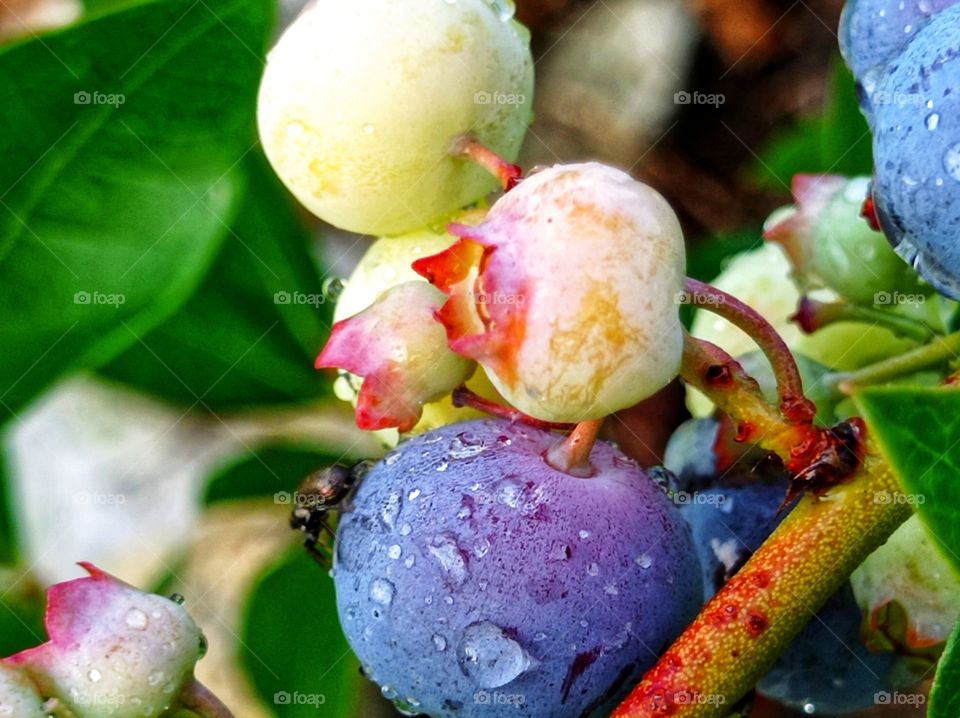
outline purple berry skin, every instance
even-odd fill
[[[590,715],[629,688],[694,617],[702,604],[700,571],[689,528],[662,490],[633,462],[608,443],[598,442],[592,453],[596,476],[579,480],[550,468],[541,456],[559,435],[496,420],[482,420],[447,426],[409,440],[365,475],[338,528],[334,577],[342,628],[367,673],[402,710],[437,717],[576,717]]]
[[[882,229],[896,251],[942,294],[954,299],[960,298],[960,240],[956,231],[960,224],[960,6],[954,6],[935,16],[896,59],[884,70],[883,91],[896,98],[914,98],[909,102],[894,102],[876,106],[874,134],[875,175],[873,197]]]
[[[876,93],[880,88],[878,83],[884,67],[896,58],[930,20],[934,15],[955,4],[958,0],[848,0],[843,11],[838,32],[841,52],[858,82],[863,108],[869,119],[873,112],[873,101],[877,99]]]

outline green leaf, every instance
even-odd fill
[[[248,190],[226,242],[203,286],[174,317],[147,335],[101,371],[105,375],[185,405],[215,411],[256,405],[306,400],[328,395],[331,382],[313,369],[313,362],[329,335],[332,309],[321,293],[322,280],[310,250],[313,238],[292,202],[257,151],[245,162]]]
[[[247,455],[234,460],[219,468],[210,478],[203,501],[207,505],[221,501],[246,498],[272,496],[281,491],[290,491],[292,485],[318,468],[344,460],[342,454],[324,446],[286,445],[257,447],[254,456]]]
[[[0,565],[13,563],[19,556],[19,544],[11,499],[11,484],[10,469],[6,455],[5,442],[0,444]]]
[[[348,646],[339,626],[332,580],[301,548],[285,557],[263,577],[248,603],[242,635],[242,662],[260,696],[279,718],[313,718],[319,714],[327,718],[346,718],[354,715],[362,678],[357,660]]]
[[[888,387],[865,390],[856,396],[856,402],[881,448],[904,488],[904,495],[895,497],[877,496],[876,500],[902,501],[915,506],[931,534],[938,542],[945,556],[960,573],[960,430],[960,391],[947,388]]]
[[[940,661],[930,696],[930,703],[928,713],[928,718],[955,718],[960,715],[960,646],[960,623],[956,623]]]
[[[46,634],[43,623],[43,616],[45,603],[42,589],[23,566],[0,566],[0,595],[3,599],[0,609],[0,657],[8,656],[19,651],[38,645],[46,641]]]
[[[140,5],[4,49],[0,54],[0,107],[0,253],[0,345],[6,348],[0,371],[0,400],[12,414],[59,376],[75,366],[97,366],[136,341],[136,336],[167,318],[195,289],[216,253],[242,187],[232,169],[253,146],[255,94],[272,13],[268,0],[226,0],[211,6],[191,0],[171,0]]]

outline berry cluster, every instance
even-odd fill
[[[302,491],[316,501],[293,514],[310,550],[322,560],[328,534],[337,533],[331,556],[341,624],[367,675],[403,713],[439,716],[518,716],[580,717],[607,709],[659,659],[650,688],[639,687],[636,701],[664,713],[708,696],[660,687],[684,668],[683,650],[663,653],[711,596],[726,585],[779,525],[786,505],[806,489],[819,496],[850,479],[867,459],[859,419],[824,428],[851,416],[833,375],[914,347],[926,326],[907,308],[876,309],[881,296],[930,296],[930,288],[860,216],[870,180],[824,176],[796,178],[796,204],[770,218],[765,249],[734,259],[715,288],[685,278],[685,244],[676,214],[659,194],[620,170],[593,162],[548,167],[524,177],[513,163],[529,117],[533,73],[526,35],[502,2],[364,0],[350,5],[318,0],[287,31],[271,55],[260,95],[260,131],[267,154],[284,183],[320,218],[348,230],[378,236],[343,289],[331,337],[317,359],[318,368],[338,368],[337,394],[355,404],[357,425],[380,432],[392,450],[378,463],[328,469],[309,479]],[[846,711],[862,706],[879,689],[902,685],[900,648],[880,621],[880,606],[905,605],[899,596],[877,597],[867,579],[844,585],[759,684],[760,691],[791,705]],[[669,471],[646,471],[598,436],[602,418],[652,396],[679,375],[710,395],[694,413],[716,417],[680,428],[668,452]],[[718,619],[716,600],[701,614],[754,641],[768,629],[767,616],[737,605]],[[810,655],[826,632],[840,637],[859,662],[840,659],[850,670],[825,677]],[[886,653],[873,655],[858,635],[862,605],[872,617]],[[680,305],[700,306],[691,337],[680,324]],[[849,46],[861,46],[856,6],[847,12]],[[890,221],[888,194],[876,203],[885,227]],[[947,626],[953,605],[929,608]],[[724,288],[756,304],[771,321],[725,292]],[[498,180],[504,193],[489,205],[484,198]],[[938,30],[935,17],[915,40]],[[926,607],[908,613],[919,624]]]

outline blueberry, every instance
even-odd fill
[[[884,67],[895,59],[929,21],[931,17],[954,4],[957,0],[850,0],[844,8],[839,29],[840,49],[847,63],[857,79],[865,111],[869,117],[879,88],[878,83]]]
[[[809,712],[844,713],[874,705],[875,693],[901,686],[901,663],[894,654],[872,654],[860,639],[861,614],[848,582],[811,619],[757,686],[760,693],[786,705]],[[716,485],[697,494],[682,510],[684,517],[690,522],[702,567],[705,595],[712,596],[744,564],[787,514],[778,510],[786,491],[787,477],[782,473],[772,478],[734,472],[717,480]]]
[[[579,480],[550,468],[541,457],[558,435],[500,421],[482,420],[443,427],[411,439],[381,461],[365,476],[339,525],[334,575],[340,618],[347,638],[371,677],[404,711],[438,716],[587,716],[631,686],[694,617],[702,602],[700,573],[689,528],[661,489],[634,463],[609,444],[599,443],[592,452],[596,476]]]
[[[875,170],[873,196],[882,229],[895,249],[944,295],[954,299],[960,298],[960,245],[955,230],[960,223],[960,6],[954,6],[934,17],[897,58],[883,72],[883,92],[898,101],[876,105],[874,144]]]

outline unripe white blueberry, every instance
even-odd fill
[[[455,140],[468,134],[511,161],[517,155],[531,117],[534,72],[527,30],[503,15],[487,0],[349,0],[314,0],[284,33],[270,54],[260,89],[258,115],[261,142],[275,170],[294,195],[315,215],[343,229],[372,235],[396,235],[424,226],[485,196],[497,182],[484,170],[469,161],[449,155]]]
[[[177,698],[201,654],[202,636],[200,630],[183,607],[168,598],[142,592],[89,565],[84,565],[91,576],[55,585],[49,590],[45,623],[50,638],[48,642],[10,657],[6,662],[23,670],[44,694],[55,697],[78,718],[155,718],[167,711]]]
[[[685,258],[683,237],[676,214],[658,193],[619,170],[597,163],[554,166],[532,175],[496,202],[481,225],[451,227],[464,240],[438,256],[418,261],[414,267],[451,297],[438,315],[447,328],[452,349],[481,363],[498,391],[516,408],[542,420],[565,422],[599,418],[639,402],[662,388],[676,376],[680,363],[683,338],[678,301],[684,282]]]
[[[49,714],[44,710],[42,698],[38,693],[36,687],[23,672],[11,666],[7,666],[0,663],[0,718],[45,718]]]

